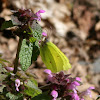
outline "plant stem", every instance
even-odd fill
[[[22,40],[23,40],[20,36],[17,49],[16,57],[14,61],[14,74],[16,74],[17,70],[19,57],[19,53],[21,48]]]

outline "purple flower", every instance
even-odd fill
[[[30,9],[19,9],[18,11],[14,11],[12,18],[12,20],[14,25],[19,25],[27,27],[25,26],[30,25],[31,25],[34,20],[36,20],[41,21],[41,17],[40,13],[44,13],[45,11],[44,10],[40,10],[34,14]]]
[[[50,89],[52,90],[51,94],[53,98],[52,100],[56,100],[58,96],[58,92],[60,94],[59,97],[63,98],[61,97],[66,98],[68,95],[69,100],[84,100],[83,96],[86,95],[90,95],[91,98],[91,89],[94,89],[94,87],[91,87],[87,89],[87,90],[80,93],[77,88],[77,86],[80,86],[81,84],[81,79],[78,77],[74,78],[70,77],[69,78],[70,74],[65,75],[64,72],[60,71],[62,72],[56,73],[52,73],[51,70],[47,69],[44,71],[44,72],[48,74],[48,78],[47,76],[48,81],[50,84]]]
[[[19,91],[20,81],[19,79],[16,79],[15,82],[16,91]]]
[[[45,37],[47,37],[47,34],[44,32],[41,34]]]
[[[77,89],[76,86],[80,86],[80,84],[76,81],[78,81],[82,80],[78,77],[75,78],[76,80],[70,83],[68,83],[67,88],[69,90],[73,90],[74,93],[77,93]]]
[[[49,74],[47,78],[49,80],[47,81],[52,81],[52,77],[53,77],[51,70],[47,69],[45,69],[44,72],[48,74]]]
[[[51,92],[51,94],[53,98],[52,100],[56,100],[56,99],[58,96],[58,92],[54,90]]]
[[[71,94],[71,100],[80,100],[80,99],[77,93],[69,93],[70,96]]]
[[[34,14],[38,17],[33,19],[40,21],[41,21],[41,17],[40,13],[44,13],[46,11],[42,10],[40,10]]]
[[[50,75],[52,74],[51,70],[47,69],[45,69],[44,72]]]
[[[80,81],[82,80],[78,77],[74,78],[78,81]]]
[[[38,13],[44,13],[46,11],[42,10],[39,10]]]
[[[27,10],[23,9],[19,9],[19,12],[23,13],[19,16],[24,16],[31,17],[33,14],[31,10],[32,9],[25,9]]]
[[[91,90],[96,88],[92,87],[89,87],[86,91],[81,92],[80,97],[83,98],[83,96],[88,95],[91,97],[92,97],[91,94]]]
[[[13,71],[15,69],[12,67],[6,67],[4,68],[8,71]]]

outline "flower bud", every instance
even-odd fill
[[[13,71],[15,69],[12,67],[6,67],[4,68],[8,71]]]
[[[44,32],[41,34],[46,37],[47,37],[47,34]]]
[[[20,85],[20,80],[18,79],[16,79],[15,82],[16,91],[19,91],[19,88],[18,88]]]
[[[58,92],[54,90],[51,92],[51,94],[53,98],[53,100],[57,100],[56,99],[58,96]]]

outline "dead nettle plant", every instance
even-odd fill
[[[11,63],[1,58],[1,55],[0,58],[0,68],[1,66],[0,75],[1,75],[0,96],[1,100],[58,100],[56,99],[63,100],[84,100],[84,96],[89,95],[91,98],[91,90],[95,88],[93,87],[89,87],[87,90],[83,91],[78,91],[77,86],[81,86],[82,84],[81,79],[78,77],[73,78],[72,79],[71,74],[64,74],[63,70],[67,70],[72,67],[71,66],[67,57],[51,42],[47,39],[47,34],[44,32],[42,32],[42,28],[41,27],[38,23],[38,21],[41,21],[41,13],[45,13],[45,11],[43,10],[39,10],[38,12],[34,13],[29,9],[19,9],[16,11],[12,11],[11,20],[7,21],[5,21],[2,25],[1,30],[5,30],[3,29],[14,27],[14,29],[13,34],[18,36],[20,38],[19,39],[16,56],[12,67],[6,66],[5,62],[7,63]],[[48,74],[47,77],[47,83],[45,86],[39,87],[37,82],[35,79],[34,75],[31,75],[31,73],[27,73],[29,74],[27,75],[26,71],[31,65],[33,61],[36,61],[39,54],[40,54],[43,61],[47,68],[43,71]],[[18,68],[18,62],[20,62],[20,68]]]

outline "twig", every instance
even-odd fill
[[[20,36],[17,49],[16,57],[14,61],[14,74],[16,74],[17,70],[19,57],[19,53],[21,48],[22,40],[23,40]]]

